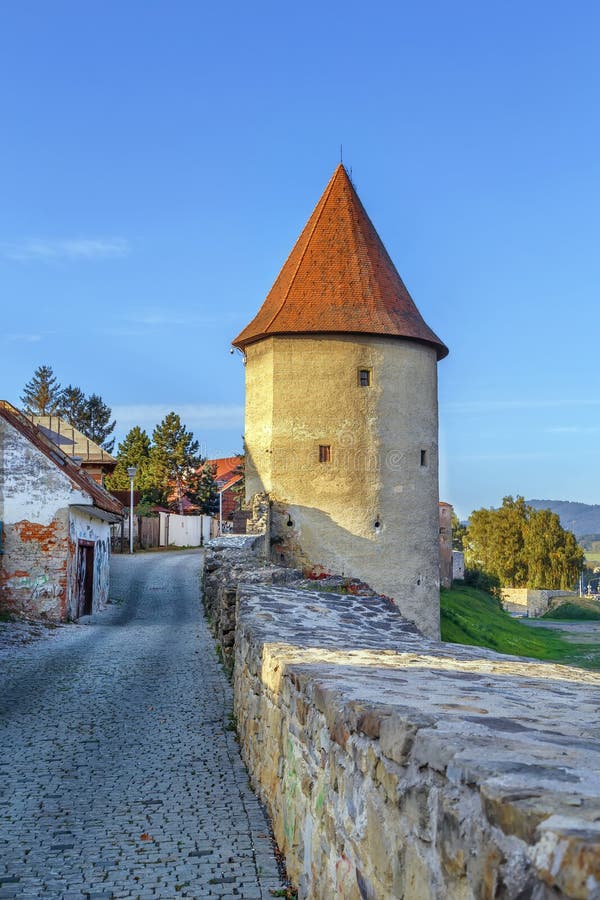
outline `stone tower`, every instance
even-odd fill
[[[233,342],[246,358],[246,497],[267,492],[271,501],[271,544],[273,561],[362,578],[377,591],[392,597],[404,615],[429,636],[439,637],[439,565],[437,360],[447,355],[448,350],[423,320],[362,205],[343,165],[338,166],[256,317]]]

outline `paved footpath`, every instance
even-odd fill
[[[282,887],[265,816],[249,785],[231,726],[232,692],[219,663],[200,608],[200,551],[186,551],[113,557],[111,595],[118,603],[87,622],[52,632],[50,637],[0,653],[0,897],[89,898],[176,898],[180,897],[269,898]]]

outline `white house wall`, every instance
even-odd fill
[[[72,607],[72,575],[74,546],[71,533],[71,518],[69,508],[71,504],[89,504],[91,498],[71,481],[65,473],[5,420],[0,419],[0,520],[3,524],[2,551],[0,558],[0,607],[24,615],[62,620],[68,616]],[[98,588],[99,603],[103,602],[108,586]],[[102,533],[109,527],[99,521]],[[104,565],[98,569],[98,579],[105,569]]]
[[[77,561],[79,541],[94,542],[94,568],[92,608],[94,612],[104,608],[108,600],[109,592],[110,528],[109,524],[92,516],[87,515],[79,510],[70,510],[69,525],[69,542],[71,550],[69,554],[68,575],[68,595],[67,608],[69,618],[75,618],[77,614]]]

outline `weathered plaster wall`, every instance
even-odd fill
[[[246,499],[250,501],[255,494],[271,491],[271,472],[274,380],[273,339],[268,339],[252,345],[247,349],[245,374],[246,388],[245,417],[245,442],[246,446],[245,473]]]
[[[105,602],[108,586],[107,574],[109,539],[109,526],[90,517],[74,514],[69,508],[71,504],[89,504],[89,497],[77,488],[60,469],[4,420],[0,420],[0,519],[3,523],[3,552],[0,558],[0,607],[22,615],[39,616],[60,620],[74,614],[75,567],[76,542],[78,538],[99,541],[95,577],[97,604]]]
[[[275,562],[356,575],[395,600],[402,612],[427,634],[439,635],[439,553],[436,354],[432,348],[415,342],[380,337],[327,335],[321,338],[299,336],[270,338],[248,346],[246,372],[247,495],[266,490],[274,501],[271,532]],[[361,387],[357,376],[360,368],[371,369],[371,387]],[[331,463],[319,463],[319,445],[331,445]]]
[[[439,503],[439,543],[440,565],[440,582],[442,587],[451,588],[453,579],[453,562],[452,539],[452,513],[453,509],[451,505],[446,503]]]
[[[253,782],[272,815],[277,840],[300,897],[381,900],[476,900],[498,898],[591,898],[600,896],[600,734],[597,727],[599,674],[497,655],[487,651],[424,640],[385,600],[315,594],[312,603],[292,587],[240,585],[235,666],[235,701],[241,745]]]
[[[24,437],[5,421],[0,420],[0,458],[2,462],[2,492],[0,500],[0,514],[4,522],[11,524],[21,521],[31,521],[43,526],[49,525],[55,517],[57,508],[62,508],[74,503],[88,503],[89,499],[60,469]]]
[[[453,580],[464,580],[465,575],[464,552],[459,550],[452,550],[452,572]]]
[[[67,613],[70,618],[75,618],[77,614],[77,562],[78,544],[80,540],[94,542],[94,566],[92,612],[95,612],[105,607],[109,594],[110,547],[110,524],[77,510],[71,509],[69,517],[69,544]]]

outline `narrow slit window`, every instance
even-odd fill
[[[319,445],[319,462],[323,463],[327,463],[331,461],[331,445]]]
[[[371,369],[361,368],[358,372],[358,381],[360,387],[369,387],[371,384]]]
[[[420,452],[420,465],[423,467],[427,466],[427,451],[423,449]]]

